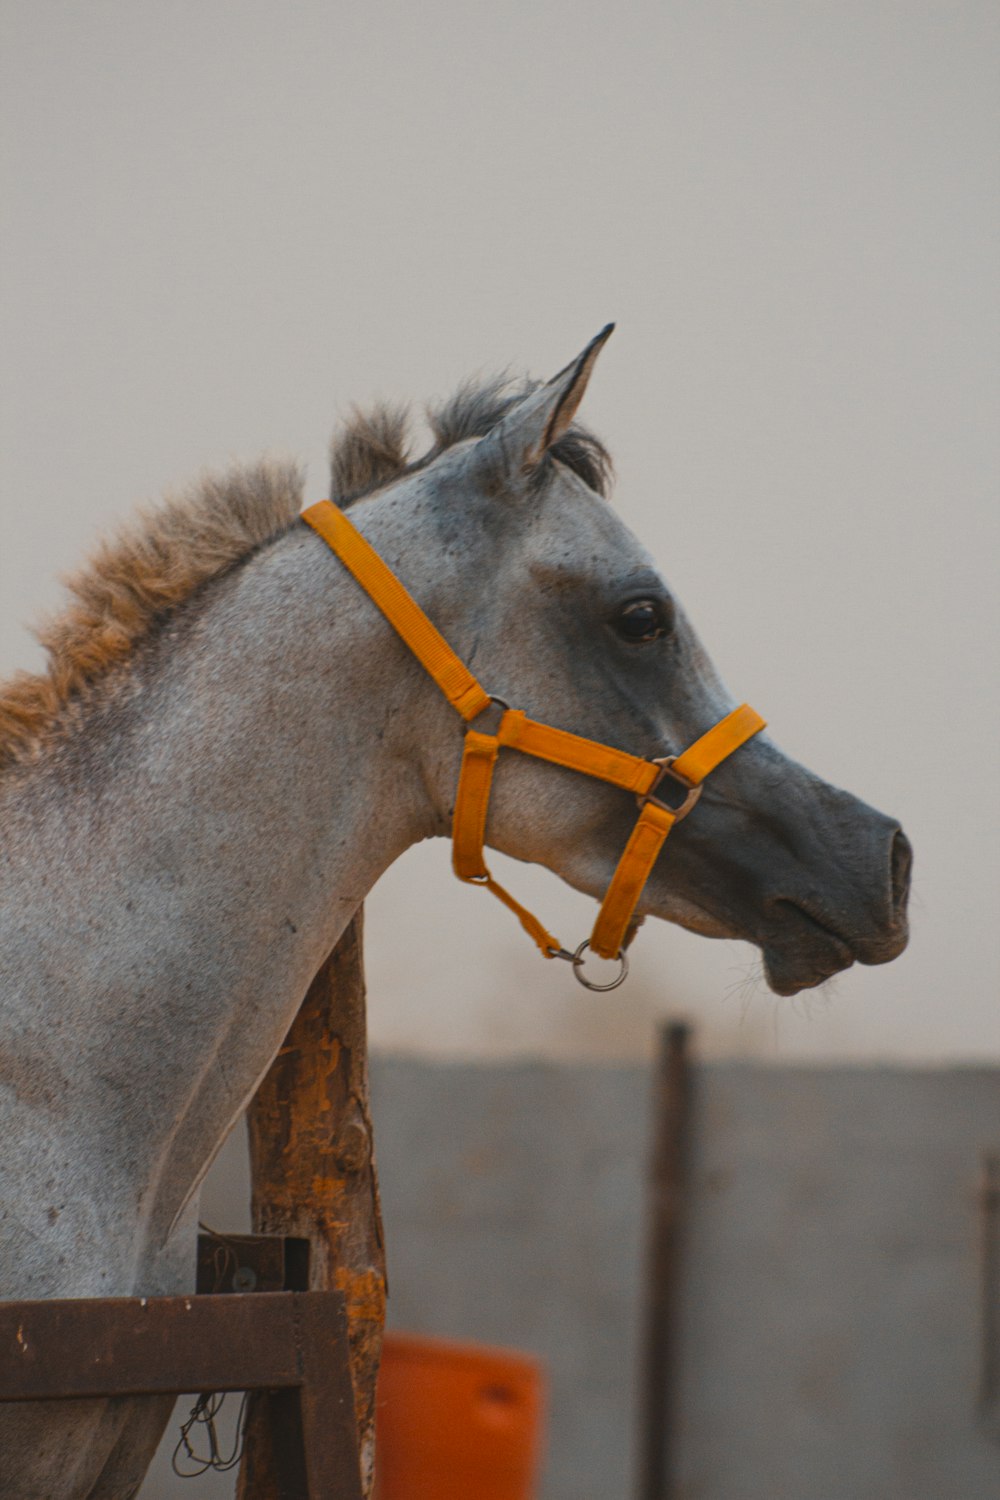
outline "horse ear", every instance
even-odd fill
[[[580,355],[550,380],[517,404],[489,434],[482,447],[489,450],[492,458],[501,453],[505,464],[523,470],[531,469],[541,461],[549,447],[564,435],[572,422],[585,393],[597,357],[614,329],[615,324],[608,324],[586,347]]]

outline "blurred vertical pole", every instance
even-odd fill
[[[995,1424],[1000,1416],[1000,1266],[1000,1153],[989,1151],[983,1153],[979,1195],[980,1217],[981,1335],[979,1403],[981,1414]]]
[[[363,1491],[366,1497],[372,1492],[374,1460],[375,1391],[382,1344],[386,1298],[385,1255],[369,1102],[361,909],[314,980],[282,1046],[248,1110],[254,1232],[306,1237],[310,1242],[310,1290],[342,1290],[346,1300]],[[238,1492],[239,1500],[282,1500],[286,1493],[265,1415],[266,1394],[251,1397]]]
[[[639,1468],[637,1500],[673,1500],[676,1493],[676,1462],[674,1422],[674,1403],[677,1368],[676,1350],[681,1254],[686,1204],[691,1092],[688,1026],[677,1023],[662,1028],[655,1074],[653,1147],[648,1190],[648,1215],[642,1367],[640,1395]]]

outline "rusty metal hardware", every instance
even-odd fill
[[[308,1281],[310,1245],[308,1239],[278,1235],[224,1234],[211,1231],[197,1236],[197,1294],[215,1294],[245,1292],[305,1291],[309,1289]]]

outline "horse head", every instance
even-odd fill
[[[554,379],[504,403],[502,413],[486,430],[467,392],[467,424],[395,483],[376,489],[364,505],[379,508],[379,533],[390,538],[403,525],[395,547],[404,579],[417,577],[421,595],[433,599],[434,620],[490,693],[549,724],[651,759],[680,753],[734,707],[682,606],[649,556],[604,496],[609,465],[603,448],[573,421],[608,329]],[[783,996],[820,983],[851,964],[888,962],[906,947],[910,846],[896,821],[812,774],[760,733],[724,761],[706,781],[697,809],[671,832],[637,908],[708,936],[745,939],[761,948],[769,986]],[[594,779],[522,755],[508,754],[497,770],[486,831],[488,844],[520,860],[543,863],[573,886],[599,899],[606,890],[636,817],[633,798]],[[439,834],[451,830],[462,739],[443,707],[415,747]],[[422,534],[419,549],[411,541],[414,516]]]

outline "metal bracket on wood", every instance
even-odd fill
[[[276,1452],[281,1456],[282,1500],[361,1500],[362,1495],[344,1300],[338,1291],[246,1293],[140,1298],[62,1299],[0,1303],[0,1401],[42,1401],[96,1397],[177,1394],[194,1391],[266,1390]]]
[[[294,1291],[309,1291],[310,1243],[307,1238],[281,1235],[245,1234],[221,1234],[213,1232],[198,1235],[196,1292],[200,1294]]]

